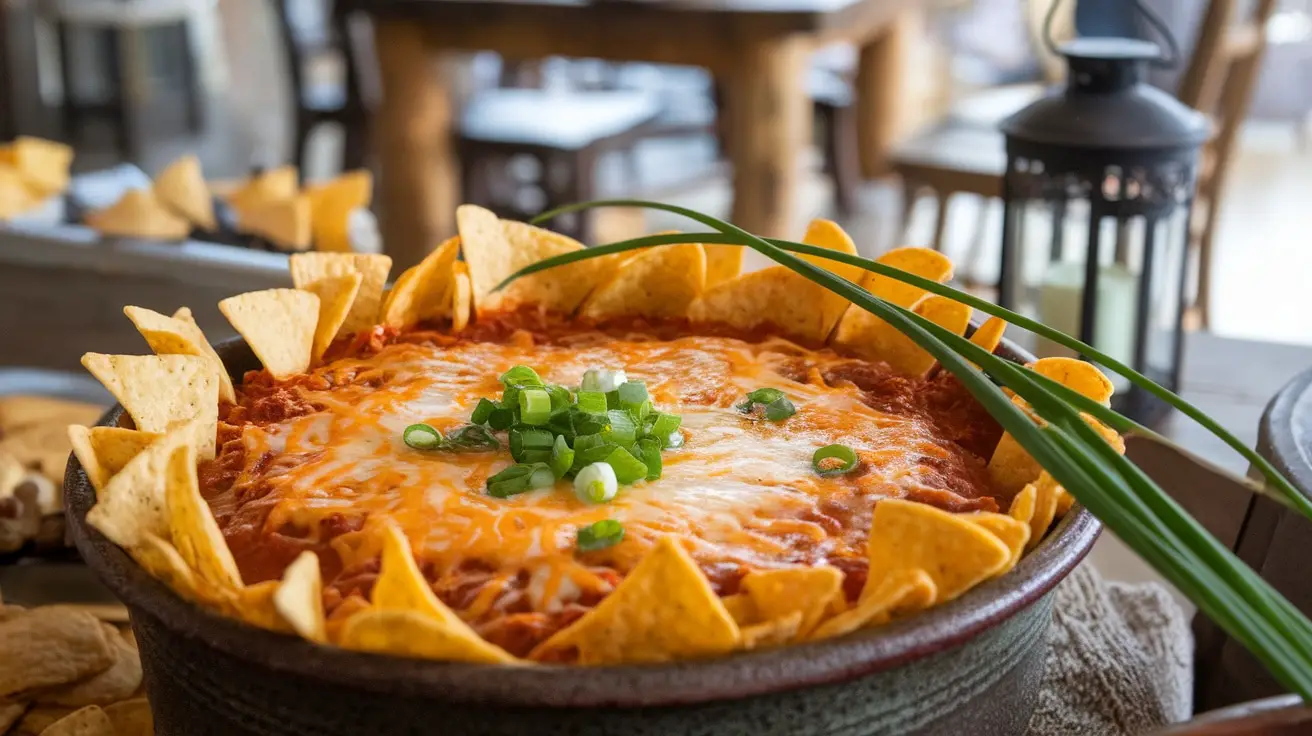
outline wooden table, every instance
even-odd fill
[[[811,116],[803,79],[808,52],[824,42],[845,41],[861,45],[856,85],[862,167],[866,177],[879,174],[896,125],[902,48],[908,38],[907,13],[918,0],[340,0],[339,12],[369,14],[374,20],[383,94],[377,126],[382,168],[379,199],[384,241],[399,268],[409,267],[454,230],[454,211],[459,195],[458,171],[451,144],[453,114],[445,79],[435,66],[443,53],[491,50],[510,58],[533,59],[552,55],[699,66],[725,81],[728,155],[734,167],[732,221],[750,231],[771,236],[792,236],[793,212],[802,151],[810,139]]]

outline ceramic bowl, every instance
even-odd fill
[[[1081,561],[1095,541],[1100,524],[1077,505],[1012,572],[976,588],[956,600],[897,623],[826,641],[677,664],[588,668],[560,666],[505,667],[394,658],[336,649],[256,629],[183,601],[85,523],[95,494],[76,458],[71,460],[64,480],[71,531],[86,562],[130,609],[159,736],[345,736],[442,733],[446,736],[603,734],[646,735],[930,734],[986,736],[1022,733],[1034,708],[1044,664],[1054,587]],[[230,340],[215,347],[235,376],[258,365],[246,344]],[[1022,361],[1030,357],[1005,343],[999,354]],[[101,422],[115,425],[122,411],[116,407]]]

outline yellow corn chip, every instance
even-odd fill
[[[358,170],[345,173],[332,180],[308,187],[305,192],[310,199],[313,223],[313,238],[315,249],[324,252],[350,252],[352,248],[349,232],[349,219],[352,211],[370,206],[373,185],[372,176],[367,170]]]
[[[69,425],[68,432],[72,448],[98,495],[103,492],[110,478],[122,470],[130,460],[164,435],[117,427],[89,427],[78,425]]]
[[[230,206],[238,212],[247,211],[269,201],[283,200],[295,197],[299,191],[299,174],[294,166],[287,165],[266,170],[250,178],[236,189],[227,194],[226,199]]]
[[[795,611],[785,616],[769,620],[743,628],[741,632],[741,647],[747,650],[780,646],[798,638],[803,618],[802,611]]]
[[[751,597],[745,593],[739,593],[722,598],[721,601],[727,611],[737,624],[741,627],[759,622],[761,618]]]
[[[1111,397],[1113,388],[1110,380],[1091,364],[1071,358],[1044,358],[1029,366],[1036,372],[1062,384],[1100,403],[1106,404]],[[1005,433],[995,449],[988,467],[993,484],[1002,492],[1017,493],[1026,485],[1038,478],[1042,468],[1020,445],[1010,433]],[[1119,452],[1124,453],[1124,444],[1117,433],[1087,415],[1081,415]],[[1029,413],[1038,423],[1043,424],[1022,399],[1015,397],[1012,401]]]
[[[287,569],[273,596],[273,602],[278,612],[300,636],[310,641],[325,642],[326,638],[319,561],[314,553],[307,550],[299,555]]]
[[[953,276],[953,264],[944,254],[933,250],[916,247],[904,247],[887,251],[876,259],[878,263],[902,270],[910,274],[941,283],[947,283]],[[922,288],[879,274],[868,271],[863,287],[872,294],[904,308],[909,308],[923,298],[927,292]]]
[[[137,697],[104,706],[104,710],[114,726],[116,736],[153,736],[154,732],[153,716],[148,700],[144,697]]]
[[[216,606],[224,613],[253,626],[282,633],[296,633],[292,626],[279,610],[275,600],[282,584],[282,580],[267,580],[259,583],[235,589],[222,589],[211,586],[204,587],[201,592],[210,604]]]
[[[512,664],[518,662],[514,657],[492,644],[476,636],[466,636],[419,612],[404,610],[383,610],[368,608],[354,614],[346,621],[339,634],[339,645],[347,649],[407,657],[493,664]]]
[[[194,428],[184,424],[176,430],[163,436],[130,459],[119,472],[111,476],[98,496],[98,501],[87,514],[87,521],[113,542],[122,547],[131,548],[140,543],[145,533],[153,534],[167,540],[171,539],[170,514],[167,497],[168,465],[174,451],[180,446],[188,443],[194,436]]]
[[[1031,483],[1026,486],[1014,496],[1008,511],[1008,515],[1029,525],[1030,521],[1034,518],[1037,501],[1037,487]]]
[[[909,376],[923,376],[935,365],[935,359],[906,335],[888,323],[858,308],[852,308],[844,318],[831,342],[836,346],[866,358],[885,361],[897,373]],[[965,332],[971,313],[970,307],[945,297],[929,294],[914,305],[913,311],[938,325],[959,335]],[[872,319],[851,319],[852,313],[861,312]]]
[[[691,243],[652,248],[626,261],[608,280],[597,287],[584,301],[579,310],[580,317],[597,320],[625,316],[664,317],[681,317],[686,315],[689,305],[704,289],[706,274],[706,256],[701,244]]]
[[[144,531],[138,539],[136,545],[128,548],[129,553],[135,561],[157,579],[163,582],[176,593],[187,600],[196,601],[204,600],[199,593],[199,587],[194,573],[174,546],[159,534]],[[87,519],[91,520],[90,512]],[[166,528],[164,534],[168,533]]]
[[[8,166],[0,165],[0,221],[6,220],[35,208],[41,204],[41,199],[28,188],[17,169]]]
[[[138,430],[155,433],[167,433],[185,425],[195,434],[189,438],[201,459],[213,458],[218,416],[218,375],[211,361],[197,356],[183,355],[130,356],[87,353],[82,358],[82,365],[111,392],[132,418]]]
[[[452,299],[452,330],[456,333],[463,331],[468,324],[472,309],[472,287],[467,265],[462,260],[453,264]]]
[[[84,218],[85,224],[104,236],[169,240],[185,240],[191,231],[191,225],[185,218],[175,214],[162,203],[151,190],[138,189],[129,191],[110,207],[87,214]]]
[[[858,254],[856,246],[847,233],[833,221],[817,219],[810,223],[803,238],[803,243],[822,247],[841,253],[854,256]],[[828,291],[822,306],[824,338],[828,336],[850,305],[849,301]],[[853,283],[860,283],[865,272],[860,267],[814,256],[804,255],[800,257]]]
[[[395,523],[387,521],[382,532],[383,546],[379,574],[372,593],[372,604],[382,610],[413,611],[439,622],[454,634],[478,637],[460,618],[436,597],[414,560],[410,545],[403,532]]]
[[[1057,499],[1055,513],[1057,518],[1062,518],[1068,513],[1073,505],[1075,500],[1072,494],[1063,487],[1059,487],[1056,495]]]
[[[742,587],[752,601],[760,621],[768,622],[785,618],[794,613],[800,614],[797,630],[804,637],[818,624],[836,598],[841,597],[843,576],[837,568],[826,567],[800,567],[753,571],[743,578]]]
[[[723,654],[734,650],[740,644],[740,630],[691,557],[673,537],[663,537],[616,588],[596,607],[573,624],[555,634],[539,646],[530,657],[569,647],[577,648],[579,664],[653,663]]]
[[[605,259],[586,260],[522,278],[498,293],[492,291],[503,279],[522,268],[545,258],[582,249],[582,244],[558,233],[514,221],[500,220],[488,210],[471,205],[463,205],[457,209],[457,222],[465,261],[468,265],[471,283],[473,310],[478,314],[530,304],[565,314],[572,313],[599,281],[609,274]]]
[[[310,201],[304,194],[286,198],[263,200],[240,208],[234,207],[237,217],[238,230],[264,238],[280,250],[298,252],[308,250],[312,241],[312,218]]]
[[[448,316],[453,303],[452,288],[453,269],[460,247],[459,237],[453,237],[441,244],[420,263],[402,273],[388,294],[382,307],[380,320],[382,324],[399,328],[411,327],[423,321],[440,319]]]
[[[1031,536],[1028,520],[1021,520],[1008,515],[988,512],[974,512],[962,515],[974,523],[988,530],[1001,540],[1011,550],[1011,558],[1007,566],[997,574],[1002,574],[1013,568],[1020,558]]]
[[[734,245],[704,245],[707,263],[706,272],[705,288],[709,289],[727,281],[737,278],[741,273],[745,247]]]
[[[103,709],[95,705],[88,705],[60,719],[41,731],[41,736],[117,736],[113,723]]]
[[[212,363],[218,377],[219,399],[233,404],[236,400],[234,388],[225,366],[198,326],[190,316],[190,310],[185,311],[187,318],[169,317],[142,307],[126,306],[123,311],[157,355],[173,354],[198,356],[206,359]]]
[[[319,312],[319,298],[310,292],[291,289],[272,289],[246,293],[219,301],[219,309],[250,346],[270,374],[277,378],[284,378],[304,372],[309,368]]]
[[[293,283],[299,289],[305,289],[310,284],[323,278],[344,276],[352,272],[360,272],[362,281],[348,316],[339,330],[338,335],[349,335],[372,328],[377,324],[382,302],[383,291],[392,262],[390,257],[375,254],[333,253],[304,253],[291,256],[290,265]]]
[[[934,582],[939,603],[951,600],[978,583],[992,577],[1011,560],[1011,549],[994,535],[964,518],[927,505],[896,499],[884,499],[876,503],[868,545],[870,563],[867,588],[895,572],[905,570],[925,570]]]
[[[813,640],[825,639],[847,634],[859,629],[888,622],[894,614],[921,610],[933,604],[937,597],[936,586],[931,576],[922,569],[898,569],[879,579],[872,577],[867,584],[867,589],[855,606],[823,622],[809,637]]]
[[[1035,488],[1034,510],[1029,520],[1030,535],[1026,545],[1027,551],[1037,546],[1042,540],[1056,515],[1058,500],[1058,492],[1063,490],[1046,471],[1041,473],[1036,481],[1028,486],[1025,492],[1031,487]]]
[[[199,492],[195,453],[189,446],[184,445],[173,449],[166,466],[165,496],[171,540],[182,557],[204,582],[226,592],[242,588],[242,581],[234,559],[208,505]]]
[[[1003,319],[995,316],[988,319],[975,330],[970,339],[972,343],[992,353],[1000,343],[1007,324]]]
[[[203,177],[199,159],[194,155],[188,154],[178,159],[159,173],[153,185],[153,191],[161,203],[178,215],[207,231],[217,230],[217,224],[212,197]]]
[[[341,276],[324,278],[306,285],[303,289],[319,297],[319,312],[313,342],[311,356],[313,362],[320,359],[333,341],[347,317],[361,285],[363,277],[359,272],[352,272]]]
[[[70,166],[74,156],[73,148],[61,143],[27,136],[20,136],[9,146],[9,154],[15,167],[30,190],[41,199],[65,192],[68,186],[70,175]]]

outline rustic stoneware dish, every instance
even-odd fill
[[[1279,471],[1289,478],[1295,487],[1308,494],[1312,494],[1312,369],[1292,379],[1268,404],[1259,428],[1259,451],[1271,461]]]
[[[553,666],[507,667],[393,658],[336,649],[257,629],[183,601],[84,521],[96,497],[80,464],[71,459],[64,487],[72,534],[84,559],[130,609],[159,736],[345,736],[442,733],[447,736],[602,734],[720,736],[915,734],[1002,736],[1023,732],[1034,707],[1043,669],[1054,587],[1083,559],[1101,528],[1091,514],[1077,505],[1015,569],[953,601],[897,623],[822,642],[676,664],[593,668]],[[245,343],[235,339],[215,346],[234,376],[259,365]],[[1031,358],[1005,342],[998,354],[1021,362]],[[117,424],[121,407],[104,416],[101,424]]]

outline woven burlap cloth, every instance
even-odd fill
[[[1163,725],[1187,719],[1192,713],[1193,641],[1185,614],[1164,587],[1156,584],[1129,584],[1105,581],[1087,562],[1079,567],[1057,588],[1044,682],[1027,736],[1139,736]]]

